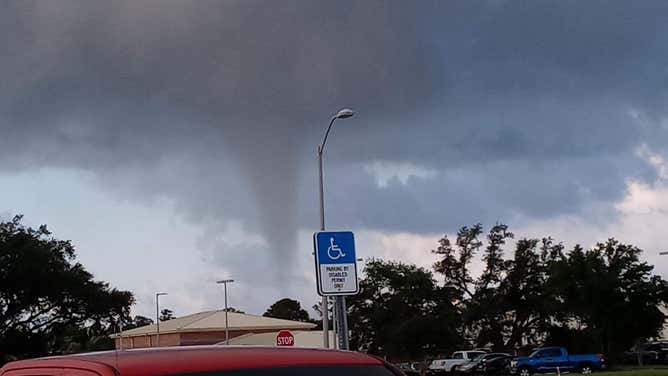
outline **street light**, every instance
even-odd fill
[[[229,335],[228,314],[227,292],[227,284],[235,281],[232,279],[226,279],[224,280],[220,280],[215,283],[219,284],[223,284],[224,286],[224,293],[225,315],[225,339],[226,345],[229,345]]]
[[[337,113],[331,120],[325,134],[322,142],[317,149],[319,164],[319,176],[320,220],[320,227],[321,231],[325,231],[324,197],[323,159],[323,154],[325,145],[332,126],[337,119],[345,119],[354,116],[354,111],[345,107]],[[345,314],[345,297],[336,297],[335,304],[344,307],[342,311],[345,315],[340,315],[338,319],[340,325],[339,330],[344,338],[345,345],[341,348],[347,351],[347,318]],[[329,348],[329,336],[328,313],[328,304],[327,297],[322,297],[323,327],[323,344],[324,348]]]
[[[346,108],[344,108],[337,113],[336,118],[343,119],[352,117],[354,115],[354,111],[350,109]]]
[[[159,305],[159,297],[165,295],[167,295],[167,293],[161,292],[160,293],[156,293],[156,326],[157,324],[156,333],[156,346],[160,348],[160,342],[159,338],[160,332],[160,326]]]
[[[668,255],[668,251],[663,251],[658,254],[660,255]]]

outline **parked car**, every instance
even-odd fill
[[[512,371],[522,376],[528,376],[537,373],[548,373],[568,371],[571,372],[579,372],[586,374],[603,369],[606,365],[604,356],[600,354],[569,355],[566,349],[562,347],[547,347],[537,349],[528,357],[515,359],[512,363]]]
[[[481,355],[457,367],[456,372],[457,374],[468,375],[507,375],[510,371],[510,366],[513,356],[505,353],[490,353],[488,354]]]
[[[637,364],[639,356],[642,356],[643,364],[668,364],[668,342],[662,341],[664,342],[652,342],[643,344],[638,348],[632,349],[624,353],[624,359],[626,363],[633,364]]]
[[[430,373],[434,374],[445,373],[454,373],[457,367],[481,355],[487,354],[486,352],[480,351],[455,351],[450,358],[444,359],[436,359],[430,364],[429,369]]]
[[[401,371],[379,358],[355,352],[297,348],[253,347],[201,346],[203,347],[187,347],[114,351],[27,360],[8,363],[0,369],[0,376],[183,376],[187,375],[210,376],[394,376],[404,375]]]
[[[476,348],[472,349],[475,351],[479,351],[487,353],[492,353],[492,349],[490,348],[485,347],[479,347],[481,348]]]
[[[398,368],[408,376],[416,375],[420,375],[419,363],[412,363],[409,362],[405,363],[400,363],[396,364],[397,368]]]

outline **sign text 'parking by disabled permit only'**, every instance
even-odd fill
[[[341,232],[320,232],[314,233],[314,241],[317,281],[318,293],[322,296],[349,295],[357,294],[359,289],[357,274],[354,235],[349,231],[343,231]]]

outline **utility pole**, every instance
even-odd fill
[[[167,295],[167,293],[162,292],[160,293],[156,293],[156,347],[160,347],[160,319],[159,302],[159,298],[160,296]]]
[[[232,279],[227,279],[225,280],[220,280],[215,283],[219,284],[223,284],[224,286],[224,295],[225,317],[225,339],[226,345],[229,345],[229,333],[228,312],[227,290],[227,284],[235,281]]]

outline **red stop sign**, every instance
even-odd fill
[[[286,330],[281,330],[278,334],[276,338],[276,345],[279,346],[294,346],[294,336],[290,331]]]

